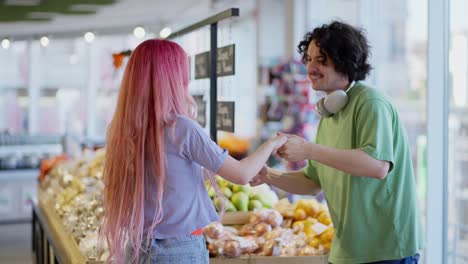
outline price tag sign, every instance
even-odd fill
[[[217,75],[220,76],[225,76],[234,75],[235,73],[235,46],[236,45],[233,44],[223,47],[217,49]]]
[[[210,73],[210,69],[209,52],[205,52],[200,54],[195,55],[195,80],[199,79],[208,78]]]
[[[223,131],[230,132],[234,132],[235,104],[234,102],[229,102],[225,101],[223,102],[218,102],[217,105],[217,113],[216,128]]]
[[[235,46],[236,45],[232,44],[227,46],[221,47],[217,49],[217,73],[218,77],[233,75],[235,75]],[[209,78],[210,74],[210,52],[203,52],[205,53],[195,54],[195,79]]]

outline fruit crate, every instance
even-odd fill
[[[225,213],[221,221],[222,224],[225,225],[242,225],[248,222],[250,215],[254,212],[249,211],[247,212],[225,212]]]

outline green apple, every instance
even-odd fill
[[[230,189],[227,187],[222,187],[221,190],[224,196],[229,199],[231,198],[233,194],[231,190],[232,189]]]
[[[232,195],[231,201],[236,208],[240,211],[248,211],[248,206],[249,198],[247,194],[243,192],[237,192]]]
[[[226,187],[228,186],[229,182],[226,180],[220,177],[218,179],[217,177],[218,184],[221,188]]]
[[[234,193],[243,192],[247,194],[249,191],[250,190],[250,186],[248,185],[233,185],[232,190]]]
[[[248,207],[249,211],[253,211],[255,209],[262,209],[263,207],[263,203],[262,205],[261,201],[257,200],[250,200],[249,203]]]
[[[227,201],[226,210],[228,212],[236,212],[237,210],[235,206],[233,205],[231,201]]]
[[[261,202],[263,206],[263,208],[273,208],[273,205],[266,199],[261,196],[262,195],[257,194],[253,194],[251,193],[249,197],[251,201],[252,200],[257,200]]]
[[[223,200],[226,211],[230,212],[234,212],[238,210],[236,208],[231,201],[227,200]],[[216,196],[213,200],[213,203],[217,211],[221,211],[221,199],[220,199],[217,197]]]
[[[215,194],[215,191],[213,187],[209,188],[208,189],[208,193],[211,199],[212,198],[213,198]]]
[[[220,199],[218,197],[214,197],[213,199],[213,203],[217,211],[220,211],[221,210],[221,206]]]

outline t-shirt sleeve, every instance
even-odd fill
[[[393,151],[393,123],[392,112],[389,105],[384,101],[377,99],[373,99],[365,102],[359,112],[357,118],[357,141],[358,147],[369,155],[376,159],[390,162],[390,172],[393,167],[394,162]]]
[[[314,162],[315,161],[309,160],[303,170],[305,176],[313,181],[317,184],[321,186],[320,182],[315,165],[314,166]]]
[[[191,121],[185,120],[184,124],[186,131],[184,139],[184,144],[182,144],[182,153],[186,158],[191,160],[197,163],[207,169],[211,171],[216,173],[220,168],[226,159],[228,155],[228,151],[223,149],[216,144],[201,127],[198,123]]]

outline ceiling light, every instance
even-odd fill
[[[163,38],[167,38],[172,32],[170,28],[168,27],[163,28],[160,32],[160,37]]]
[[[140,39],[145,37],[145,35],[146,33],[144,28],[140,26],[136,27],[135,28],[133,31],[134,36]]]
[[[90,32],[86,32],[84,35],[84,38],[86,42],[90,43],[94,41],[95,37],[94,33]]]
[[[48,37],[44,36],[40,38],[40,42],[43,47],[47,47],[49,45],[50,41]]]
[[[10,40],[8,39],[3,39],[1,43],[1,46],[5,49],[9,49],[10,45]]]

